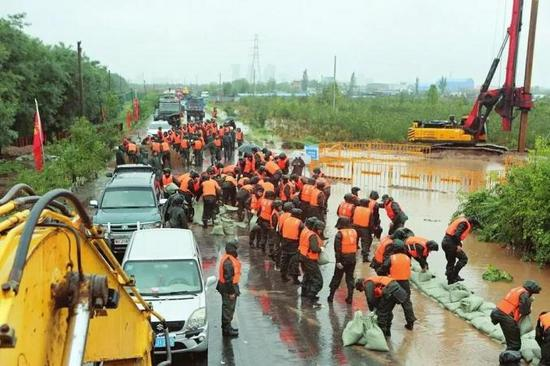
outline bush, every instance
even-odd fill
[[[541,264],[550,263],[550,210],[547,204],[550,198],[550,140],[540,138],[536,140],[535,149],[531,154],[527,164],[510,169],[507,175],[506,183],[498,185],[492,189],[475,192],[462,197],[459,213],[469,216],[476,216],[484,226],[479,232],[481,240],[505,242],[522,251],[526,260],[533,260]]]
[[[503,270],[499,269],[494,266],[490,264],[489,264],[486,271],[482,274],[482,278],[487,281],[496,282],[500,281],[507,282],[511,282],[513,281],[513,277],[507,272]]]

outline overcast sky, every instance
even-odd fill
[[[442,76],[453,78],[473,78],[477,86],[482,82],[504,36],[511,14],[512,0],[358,0],[354,1],[254,0],[1,0],[0,15],[27,12],[28,32],[48,43],[62,42],[72,44],[81,39],[86,54],[132,80],[190,82],[217,81],[220,72],[223,80],[231,80],[236,74],[234,65],[240,65],[240,76],[246,77],[252,59],[254,34],[258,34],[261,71],[264,77],[274,72],[276,80],[300,79],[303,71],[307,68],[310,78],[332,75],[333,56],[337,55],[337,80],[348,81],[352,72],[356,72],[361,82],[413,82],[417,75],[422,83],[433,82]],[[540,4],[533,81],[535,85],[550,87],[550,2],[542,0]],[[530,5],[531,1],[525,0],[524,20],[518,69],[518,81],[522,84]],[[504,69],[495,76],[495,85],[504,80]]]

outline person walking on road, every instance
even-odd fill
[[[203,197],[204,207],[202,218],[203,226],[206,230],[208,224],[208,220],[212,219],[213,225],[216,217],[217,207],[217,203],[221,196],[221,190],[217,182],[209,177],[207,174],[202,177],[202,182],[198,194],[198,198]]]
[[[167,219],[169,227],[171,228],[188,229],[187,215],[183,206],[184,202],[184,196],[178,193],[174,198],[172,204],[167,213]]]
[[[311,300],[314,304],[319,298],[317,295],[323,286],[323,278],[319,268],[318,262],[320,254],[324,249],[324,243],[320,236],[323,232],[325,227],[325,223],[315,218],[308,218],[308,221],[313,222],[309,226],[306,222],[306,228],[301,233],[299,243],[300,263],[304,274],[302,281],[301,296]]]
[[[386,276],[373,276],[366,279],[357,279],[355,285],[355,289],[361,292],[365,292],[368,306],[371,311],[375,311],[377,316],[377,322],[386,337],[391,337],[391,325],[393,318],[393,310],[396,304],[402,304],[407,298],[407,293],[393,278]]]
[[[413,330],[414,323],[416,319],[410,297],[411,292],[409,280],[411,276],[411,260],[406,253],[406,249],[402,240],[395,240],[393,244],[393,250],[394,254],[387,258],[381,268],[381,273],[389,275],[393,279],[397,281],[400,286],[404,289],[407,294],[406,299],[401,304],[404,312],[406,323],[405,328],[409,330]]]
[[[237,298],[240,295],[239,284],[241,273],[241,263],[238,258],[237,249],[238,242],[234,239],[227,242],[225,246],[225,250],[226,254],[222,257],[219,264],[217,290],[222,295],[222,332],[223,336],[235,337],[239,334],[237,329],[231,326],[236,306]]]
[[[301,233],[304,229],[304,224],[300,218],[303,214],[302,210],[298,208],[291,209],[291,217],[286,219],[282,225],[281,229],[282,233],[281,254],[281,278],[284,283],[289,281],[288,275],[292,277],[295,284],[301,284],[297,277],[300,275],[299,264],[298,250]]]
[[[490,314],[491,320],[493,324],[500,324],[506,343],[506,350],[513,351],[519,351],[521,348],[521,337],[519,324],[523,317],[528,316],[531,312],[531,305],[533,300],[532,295],[540,293],[541,288],[536,281],[530,280],[526,280],[522,286],[511,289],[503,299],[498,303],[496,308]]]
[[[467,264],[468,258],[463,249],[463,242],[468,236],[473,229],[480,226],[479,222],[475,219],[470,217],[459,217],[450,224],[445,233],[442,243],[442,248],[445,253],[447,262],[446,269],[446,275],[448,283],[449,284],[465,280],[459,276],[460,270]]]
[[[408,220],[408,216],[404,213],[399,204],[391,197],[386,194],[382,195],[382,204],[386,212],[388,217],[391,221],[388,233],[390,236],[396,230],[404,226],[407,220]]]
[[[352,218],[353,227],[357,232],[360,239],[361,245],[362,262],[369,262],[369,257],[370,249],[372,242],[372,212],[369,206],[369,199],[359,199],[358,206],[354,208]]]
[[[541,357],[539,365],[544,366],[550,366],[550,312],[545,311],[540,314],[536,325],[535,338],[541,349]]]
[[[358,234],[356,230],[352,228],[349,218],[345,217],[339,217],[335,227],[338,229],[334,239],[334,247],[336,263],[333,276],[329,286],[330,292],[327,301],[332,304],[336,290],[339,287],[344,274],[348,292],[346,299],[345,298],[346,303],[351,304],[352,302],[354,286],[354,273],[356,262],[356,255],[358,247]]]

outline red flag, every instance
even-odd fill
[[[132,118],[132,114],[130,110],[127,111],[126,119],[126,123],[127,129],[130,129],[131,127]]]
[[[38,172],[43,170],[44,162],[43,146],[44,140],[43,138],[42,127],[37,101],[35,99],[36,110],[34,118],[33,148],[33,152],[35,164],[35,168]]]
[[[140,121],[139,120],[139,101],[137,97],[136,96],[133,100],[133,118],[134,122]]]

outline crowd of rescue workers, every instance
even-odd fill
[[[278,153],[245,142],[243,131],[231,119],[219,126],[214,118],[204,121],[190,121],[165,132],[160,127],[157,133],[138,142],[126,137],[116,154],[117,164],[140,163],[151,165],[156,171],[159,188],[168,200],[164,207],[164,226],[187,229],[193,220],[194,204],[202,198],[203,204],[202,223],[205,230],[210,222],[214,224],[221,205],[236,206],[237,220],[250,223],[249,244],[251,250],[260,250],[273,262],[282,282],[301,287],[301,297],[313,306],[319,306],[319,293],[324,286],[318,262],[328,244],[324,235],[326,218],[329,213],[327,203],[331,194],[331,182],[319,168],[312,169],[310,176],[305,175],[305,163],[300,155],[290,160],[284,152]],[[405,226],[408,217],[397,202],[389,195],[371,191],[367,198],[359,198],[360,187],[352,187],[332,215],[337,215],[336,232],[333,241],[335,266],[326,301],[331,304],[344,276],[347,290],[346,304],[352,304],[355,289],[365,293],[369,310],[376,311],[378,323],[385,336],[390,337],[394,306],[401,304],[406,321],[405,328],[412,331],[416,320],[410,294],[411,260],[417,261],[423,273],[429,269],[428,259],[431,252],[438,251],[440,246],[435,240],[418,236]],[[506,340],[506,351],[501,354],[501,361],[516,365],[521,344],[518,322],[531,312],[532,295],[540,292],[541,288],[535,281],[527,280],[523,286],[511,289],[490,315],[493,323],[500,324]],[[224,336],[238,336],[238,330],[231,325],[239,291],[241,264],[237,252],[237,239],[226,242],[225,255],[220,259],[217,289],[222,297],[222,331]],[[441,245],[447,261],[445,273],[449,285],[464,280],[459,273],[468,260],[462,244],[471,231],[481,225],[475,217],[458,217],[452,221],[444,233]],[[550,313],[542,313],[537,320],[537,338],[542,350],[541,365],[550,365]],[[367,278],[354,279],[357,256],[364,263],[368,262],[377,274]],[[175,155],[187,172],[177,176],[172,174],[171,167]],[[386,236],[382,234],[380,215],[382,209],[391,222]],[[205,151],[209,152],[210,164],[206,170],[202,171]],[[380,242],[373,251],[372,245],[375,237]]]

